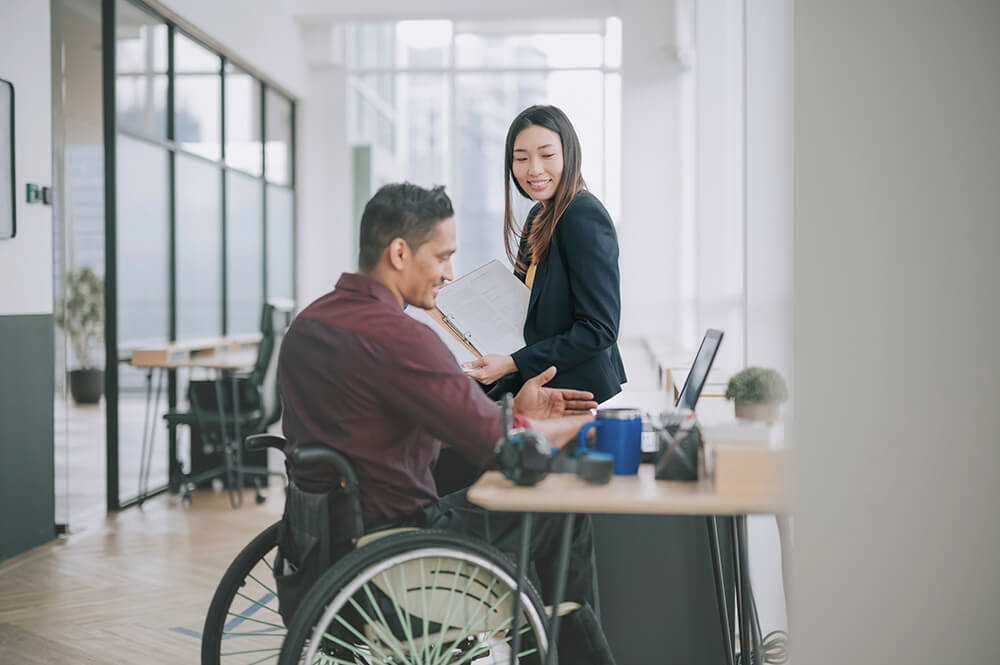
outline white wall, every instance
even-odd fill
[[[637,0],[622,0],[619,11],[622,21],[622,213],[619,221],[622,277],[622,321],[620,334],[623,339],[636,338],[649,331],[658,337],[672,338],[678,331],[675,303],[679,302],[682,192],[680,167],[683,87],[682,79],[691,75],[682,68],[678,55],[681,40],[673,2],[648,3]]]
[[[1000,409],[997,287],[1000,282],[1000,122],[1000,3],[969,0],[944,3],[927,0],[844,1],[800,0],[795,5],[795,365],[797,396],[796,604],[792,616],[792,663],[1000,663],[996,626],[1000,612]]]
[[[303,27],[303,40],[307,54],[309,101],[301,108],[300,123],[301,131],[298,144],[300,169],[299,197],[300,207],[298,246],[299,268],[298,294],[300,306],[305,305],[333,288],[341,272],[354,270],[357,251],[353,235],[351,169],[347,132],[346,75],[343,64],[343,29],[323,23]]]
[[[17,229],[15,238],[0,242],[0,315],[53,313],[52,278],[52,207],[39,204],[27,205],[25,201],[25,183],[51,186],[52,142],[51,122],[50,15],[49,2],[21,2],[17,0],[0,0],[0,77],[13,83],[15,90],[15,190]]]

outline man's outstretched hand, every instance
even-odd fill
[[[544,387],[556,374],[556,368],[551,366],[540,374],[527,381],[514,398],[513,408],[514,414],[533,419],[545,419],[566,416],[590,415],[590,410],[597,406],[592,393],[585,391]]]
[[[588,413],[584,415],[577,415],[546,419],[528,419],[531,429],[545,436],[550,445],[561,450],[567,443],[575,438],[580,428],[595,418]]]

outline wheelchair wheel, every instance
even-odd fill
[[[281,646],[286,630],[278,613],[278,601],[275,591],[273,569],[273,560],[276,553],[279,523],[275,523],[263,531],[241,551],[230,565],[216,589],[204,624],[202,640],[202,665],[260,665],[277,662]]]
[[[507,663],[514,642],[513,611],[517,579],[514,563],[495,547],[444,532],[417,531],[387,536],[350,553],[324,574],[299,606],[281,651],[279,665],[316,664],[346,665],[383,663],[419,665],[429,663],[453,665]],[[528,583],[521,591],[519,663],[541,663],[547,648],[545,608],[536,590]]]

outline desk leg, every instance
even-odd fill
[[[138,503],[141,507],[148,493],[148,488],[155,437],[156,425],[155,418],[162,386],[163,370],[158,371],[155,392],[153,392],[152,379],[154,368],[148,368],[146,375],[146,399],[138,481]]]
[[[513,609],[513,619],[512,624],[513,636],[509,661],[509,665],[514,665],[520,651],[521,643],[520,615],[522,610],[521,595],[523,589],[527,586],[526,579],[527,566],[530,565],[530,546],[532,523],[532,514],[527,512],[522,514],[521,529],[521,536],[519,552],[517,585]]]
[[[549,623],[549,649],[546,655],[545,665],[552,665],[555,661],[556,646],[558,642],[560,622],[561,618],[558,613],[558,608],[564,596],[569,564],[569,557],[575,519],[575,514],[567,514],[564,521],[556,573],[556,584],[552,601],[552,616]]]
[[[753,642],[753,626],[752,609],[753,601],[750,593],[749,570],[745,536],[745,516],[734,516],[732,521],[734,558],[735,563],[736,597],[739,617],[740,635],[741,665],[754,665],[756,661]]]
[[[725,652],[727,665],[734,665],[734,648],[726,598],[725,583],[722,568],[717,519],[714,515],[706,518],[713,568],[713,574],[722,631],[725,644]]]
[[[137,497],[139,506],[141,507],[145,498],[144,482],[143,481],[147,455],[147,449],[149,446],[149,433],[148,435],[152,395],[152,378],[153,368],[148,368],[146,372],[146,397],[140,456],[140,465],[138,477]]]
[[[237,486],[239,491],[239,503],[242,504],[242,497],[244,485],[243,474],[243,444],[240,427],[240,417],[237,376],[235,371],[229,370],[233,399],[234,428],[235,438],[234,442]]]

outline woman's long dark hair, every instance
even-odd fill
[[[577,193],[587,188],[581,174],[582,155],[578,137],[568,117],[557,107],[549,105],[536,105],[528,108],[517,115],[511,124],[506,137],[505,154],[505,199],[504,232],[506,255],[517,271],[522,274],[526,272],[531,261],[537,262],[544,259],[548,253],[557,222]],[[560,138],[562,146],[563,168],[561,179],[552,198],[542,202],[542,209],[534,218],[527,238],[530,254],[529,265],[518,259],[517,255],[523,228],[518,226],[514,220],[512,184],[523,197],[531,198],[520,185],[512,172],[514,143],[518,133],[535,124],[555,132]]]

